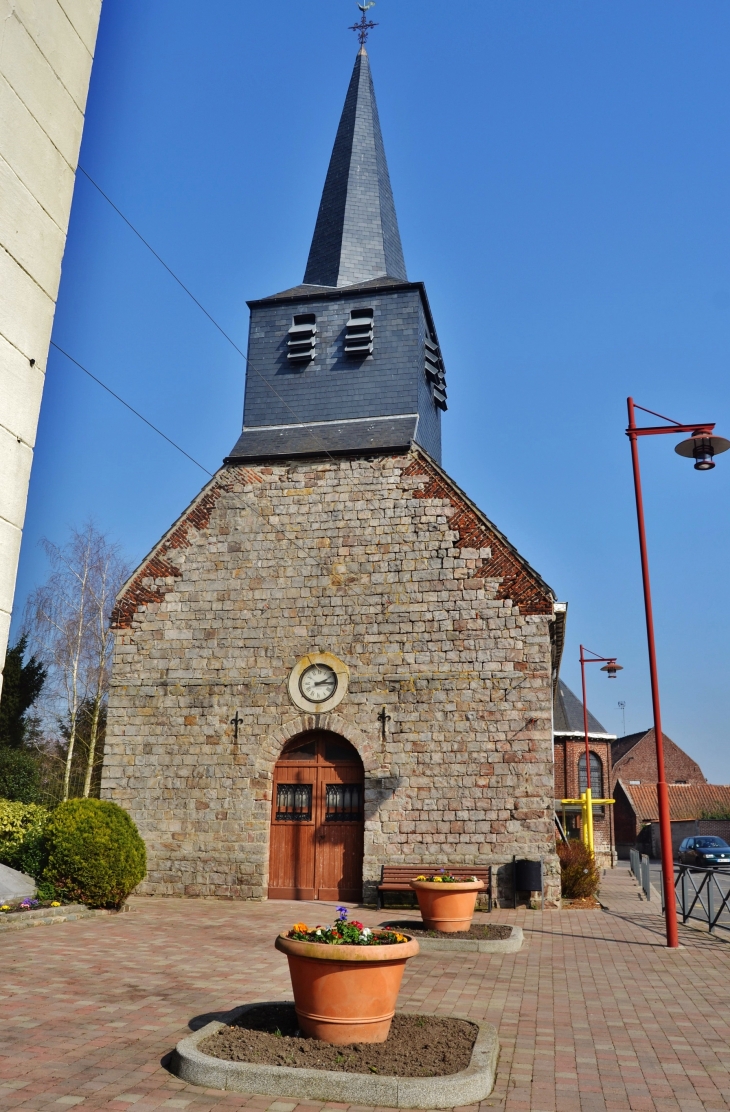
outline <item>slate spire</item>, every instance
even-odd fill
[[[363,46],[357,55],[327,174],[304,278],[306,284],[342,287],[386,276],[405,281],[407,276],[367,52]]]

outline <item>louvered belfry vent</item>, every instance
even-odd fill
[[[439,346],[427,339],[425,343],[425,371],[427,379],[431,385],[433,399],[436,405],[443,410],[447,409],[446,399],[445,372]]]
[[[287,359],[294,362],[309,362],[315,357],[317,330],[315,313],[294,315],[292,324],[288,332],[288,350]]]
[[[351,358],[364,358],[373,353],[374,327],[373,317],[374,313],[373,308],[360,308],[351,310],[350,317],[347,323],[344,349],[347,356]]]

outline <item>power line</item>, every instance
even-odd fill
[[[142,235],[126,216],[80,164],[77,168],[95,188],[152,254],[240,356],[246,364],[249,370],[256,374],[268,388],[285,407],[297,422],[305,423],[300,416],[291,407],[264,375],[252,364],[246,355],[206,308],[202,304]],[[324,445],[324,443],[316,432],[310,428],[310,434],[319,442],[320,450],[334,463],[334,458]]]
[[[211,478],[216,477],[212,473],[144,416],[78,361],[58,345],[55,341],[51,340],[51,346],[55,348],[76,366],[165,440]],[[293,538],[284,534],[285,538],[304,556],[308,558],[312,554],[305,549]],[[246,506],[268,526],[270,525],[266,517],[251,502]]]
[[[51,345],[55,348],[135,415],[199,468],[211,478],[213,474],[186,451],[151,422],[78,361],[58,345],[55,341],[51,340]]]
[[[247,357],[230,336],[218,323],[208,311],[155,250],[111,199],[91,177],[85,169],[79,163],[78,168],[88,180],[161,264],[171,276],[244,360],[248,363]]]

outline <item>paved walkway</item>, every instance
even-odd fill
[[[409,963],[399,1002],[400,1009],[489,1020],[497,1026],[502,1047],[495,1091],[480,1107],[508,1112],[709,1112],[730,1109],[730,944],[682,927],[682,950],[666,951],[658,906],[641,902],[635,884],[623,867],[607,875],[600,895],[608,910],[563,912],[497,911],[487,920],[520,923],[527,933],[524,949],[514,955],[423,955]],[[348,1106],[306,1104],[206,1090],[182,1083],[164,1069],[169,1052],[186,1031],[243,1002],[291,997],[286,960],[272,948],[273,935],[296,920],[329,921],[330,905],[275,902],[264,904],[137,899],[131,914],[10,932],[0,938],[0,1105],[25,1111],[80,1106],[112,1112],[151,1112],[155,1108],[223,1112],[254,1109],[280,1112],[316,1112]],[[359,912],[370,925],[383,920],[383,913]]]

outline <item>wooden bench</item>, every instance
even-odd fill
[[[379,911],[383,906],[383,896],[389,892],[406,892],[411,893],[416,901],[415,893],[408,883],[420,875],[431,875],[429,869],[421,866],[382,865],[381,870],[381,881],[377,888],[377,906]],[[458,878],[470,877],[474,876],[485,883],[485,888],[478,894],[482,900],[487,897],[488,912],[492,910],[492,871],[490,866],[443,866],[451,875]]]

